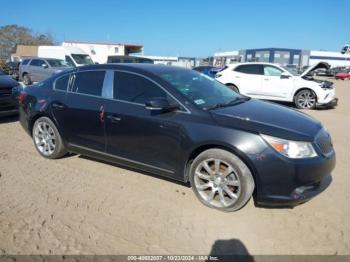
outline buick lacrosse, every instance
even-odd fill
[[[239,94],[219,82],[193,70],[169,66],[145,64],[108,64],[86,66],[63,72],[35,85],[27,87],[19,96],[20,123],[31,137],[38,152],[45,158],[54,159],[59,158],[70,152],[116,163],[122,166],[138,169],[147,173],[153,173],[190,184],[195,194],[204,205],[224,211],[235,211],[244,206],[253,195],[256,205],[285,206],[294,206],[304,202],[323,191],[331,182],[331,173],[335,165],[335,153],[329,133],[320,123],[304,113],[278,105],[253,99]]]

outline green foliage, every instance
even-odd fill
[[[9,58],[11,53],[15,52],[16,46],[19,45],[53,45],[54,43],[53,37],[50,33],[42,34],[33,33],[31,29],[21,26],[15,24],[11,25],[7,25],[0,27],[0,59],[5,59]]]

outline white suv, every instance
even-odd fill
[[[314,109],[317,105],[330,106],[336,106],[338,100],[335,96],[335,90],[332,82],[316,80],[309,76],[311,72],[318,68],[326,68],[330,66],[326,63],[320,63],[307,69],[300,75],[288,68],[269,63],[241,63],[228,66],[216,75],[216,80],[230,87],[234,90],[240,93],[254,98],[290,102],[294,102],[297,108]]]

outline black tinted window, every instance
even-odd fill
[[[114,77],[114,98],[121,100],[138,103],[145,104],[145,102],[153,98],[166,98],[167,96],[166,92],[159,87],[159,86],[148,80],[143,77],[134,74],[119,72],[115,72]]]
[[[22,65],[27,65],[28,64],[30,60],[28,59],[26,59],[22,61]]]
[[[74,85],[72,91],[73,92],[98,96],[101,96],[103,85],[105,73],[105,71],[89,71],[85,72],[81,72],[76,74],[75,77]]]
[[[30,64],[30,65],[35,66],[42,66],[43,64],[47,64],[42,60],[36,59],[33,59]]]
[[[234,71],[242,73],[249,74],[261,75],[263,74],[262,70],[262,66],[260,65],[241,65],[234,69]]]
[[[68,84],[69,80],[69,76],[71,75],[65,75],[65,76],[58,78],[55,83],[55,89],[59,90],[63,90],[66,91],[67,89]]]

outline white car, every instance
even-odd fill
[[[247,96],[259,99],[271,100],[289,102],[294,102],[297,108],[312,109],[319,105],[328,106],[336,106],[338,100],[335,96],[335,90],[332,82],[316,80],[309,76],[314,69],[330,67],[327,63],[319,63],[314,66],[308,68],[300,75],[295,72],[291,69],[270,63],[257,63],[241,63],[228,66],[218,73],[215,78],[220,82],[230,87],[237,92]]]

